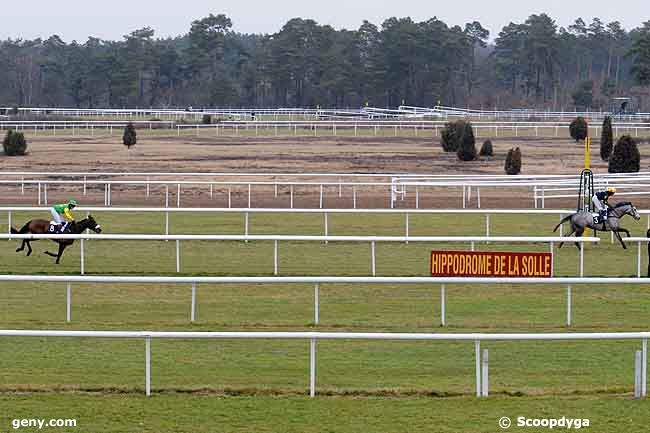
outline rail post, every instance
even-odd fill
[[[372,276],[376,276],[376,245],[375,241],[371,241],[371,260]]]
[[[637,242],[638,246],[637,261],[637,278],[640,278],[641,276],[641,241]]]
[[[441,287],[440,303],[442,304],[440,306],[441,310],[441,326],[444,327],[446,326],[446,288],[444,284],[442,284]]]
[[[319,284],[315,284],[314,289],[314,324],[318,325],[319,323]]]
[[[151,394],[151,337],[146,335],[145,340],[145,393],[148,398]]]
[[[176,240],[176,272],[179,273],[180,273],[180,240]]]
[[[278,262],[279,260],[278,255],[279,251],[278,250],[278,242],[276,239],[274,242],[274,275],[276,275],[277,277],[279,270],[279,266]]]
[[[315,387],[316,365],[316,339],[311,338],[310,341],[310,398],[315,398]]]
[[[85,275],[85,256],[84,239],[80,239],[80,269],[81,275]]]
[[[489,391],[489,377],[488,354],[488,349],[483,349],[482,366],[482,375],[481,379],[482,397],[488,397]]]
[[[480,398],[482,389],[481,384],[481,347],[480,340],[475,340],[475,366],[476,396]]]
[[[584,277],[584,244],[583,242],[580,246],[580,277]]]
[[[329,236],[329,230],[328,213],[326,212],[324,212],[324,234],[326,237]],[[326,239],[325,244],[328,244],[328,242]]]
[[[642,394],[641,390],[642,384],[641,372],[642,368],[642,351],[635,351],[635,362],[634,385],[634,399],[640,399]]]
[[[196,314],[196,283],[192,283],[191,290],[191,322],[193,323],[195,322]]]
[[[571,327],[572,325],[572,287],[569,285],[567,288],[567,317],[566,324],[567,322],[567,327]]]
[[[647,397],[647,368],[648,360],[647,356],[648,348],[648,341],[644,338],[642,341],[642,365],[641,378],[642,382],[641,387],[641,393],[642,397]]]

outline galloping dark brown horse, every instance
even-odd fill
[[[35,219],[30,221],[19,230],[12,227],[11,234],[54,234],[49,232],[50,222],[46,220]],[[95,221],[93,217],[89,215],[89,217],[78,222],[71,222],[66,230],[65,234],[80,234],[88,229],[92,230],[96,233],[101,233],[101,226]],[[62,255],[65,249],[74,243],[74,239],[62,239],[64,240],[51,239],[59,245],[58,254],[51,253],[47,250],[45,254],[56,258],[56,264],[59,264]],[[31,242],[37,239],[32,240],[22,239],[22,245],[15,252],[22,252],[27,245],[28,250],[25,256],[30,256],[32,252]]]

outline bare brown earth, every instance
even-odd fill
[[[60,171],[231,171],[312,173],[316,172],[371,173],[403,172],[429,174],[503,174],[503,161],[509,148],[520,146],[523,156],[522,174],[572,174],[580,171],[583,160],[583,147],[566,139],[544,138],[493,138],[495,156],[489,160],[465,163],[458,161],[454,154],[444,154],[436,139],[393,137],[184,137],[170,136],[166,137],[141,135],[137,146],[130,151],[120,144],[120,137],[29,137],[29,156],[14,158],[0,157],[0,170]],[[606,165],[598,157],[598,143],[594,143],[592,160],[596,171],[606,170]],[[642,156],[650,156],[649,149],[641,145]]]
[[[455,155],[442,152],[438,139],[407,137],[206,137],[139,135],[138,145],[128,152],[118,137],[62,137],[28,136],[29,154],[24,157],[0,157],[0,171],[34,171],[60,173],[75,171],[138,172],[269,172],[268,180],[280,180],[271,173],[407,173],[432,174],[503,174],[504,157],[510,148],[520,146],[523,156],[522,174],[578,174],[583,166],[583,147],[568,139],[548,138],[492,138],[495,157],[472,162],[459,162]],[[483,192],[484,207],[531,207],[530,193],[523,191],[492,191]],[[184,205],[202,205],[223,206],[225,189],[215,190],[216,199],[207,200],[204,189],[188,188],[183,194]],[[114,189],[114,204],[141,203],[142,187]],[[257,206],[285,207],[287,191],[280,191],[281,200],[268,198],[269,194],[255,190],[253,195]],[[360,207],[383,207],[387,206],[386,193],[360,193]],[[34,195],[18,196],[15,188],[0,187],[2,203],[33,203]],[[346,207],[351,206],[349,193],[339,199],[338,194],[328,194],[328,207]],[[592,148],[592,164],[595,172],[606,172],[607,165],[600,160],[597,141]],[[454,201],[453,208],[460,203],[459,193],[447,191],[430,194],[430,199],[441,198]],[[296,202],[295,207],[312,207],[318,204],[314,192],[296,191],[297,196],[308,196],[309,202]],[[53,187],[50,192],[50,201],[64,198],[71,194],[70,188]],[[234,187],[232,206],[245,206],[243,188]],[[103,189],[97,188],[83,201],[96,204],[103,202]],[[648,170],[649,146],[641,144],[642,171]],[[148,205],[161,205],[151,199]],[[424,192],[422,205],[427,206]],[[560,204],[556,201],[548,205]]]

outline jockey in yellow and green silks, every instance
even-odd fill
[[[69,200],[69,202],[64,204],[58,204],[54,205],[51,209],[51,213],[54,221],[61,226],[60,232],[64,232],[70,222],[75,220],[70,210],[75,208],[77,204],[76,200]],[[62,217],[63,216],[68,220],[64,223]]]

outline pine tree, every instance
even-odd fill
[[[25,155],[27,147],[27,143],[23,133],[17,132],[12,130],[8,130],[6,135],[3,141],[3,147],[4,153],[8,156],[14,156]]]
[[[588,128],[586,120],[582,117],[578,117],[571,122],[570,127],[570,134],[573,139],[575,139],[576,143],[586,138],[588,133],[587,128]]]
[[[609,165],[608,169],[609,173],[632,173],[640,171],[640,154],[636,143],[632,137],[628,135],[623,135],[618,141],[614,148],[609,160]]]
[[[129,122],[126,126],[124,131],[123,138],[123,144],[129,149],[137,143],[137,135],[136,130],[133,123]]]
[[[517,148],[509,150],[506,158],[505,165],[505,172],[509,175],[516,175],[520,173],[521,169],[521,152],[518,146]]]
[[[460,138],[459,146],[457,152],[458,159],[462,161],[474,161],[477,157],[477,152],[475,144],[475,139],[472,126],[470,122],[464,122],[463,132]]]
[[[460,146],[462,137],[464,133],[465,129],[465,120],[458,120],[456,121],[448,122],[442,130],[441,133],[441,144],[445,152],[457,152]]]
[[[493,148],[491,140],[487,139],[488,140],[485,140],[480,150],[479,155],[483,157],[489,157],[493,156]]]
[[[604,120],[602,128],[600,147],[600,156],[603,161],[607,161],[612,153],[613,141],[613,137],[612,124],[611,117],[607,116]]]

